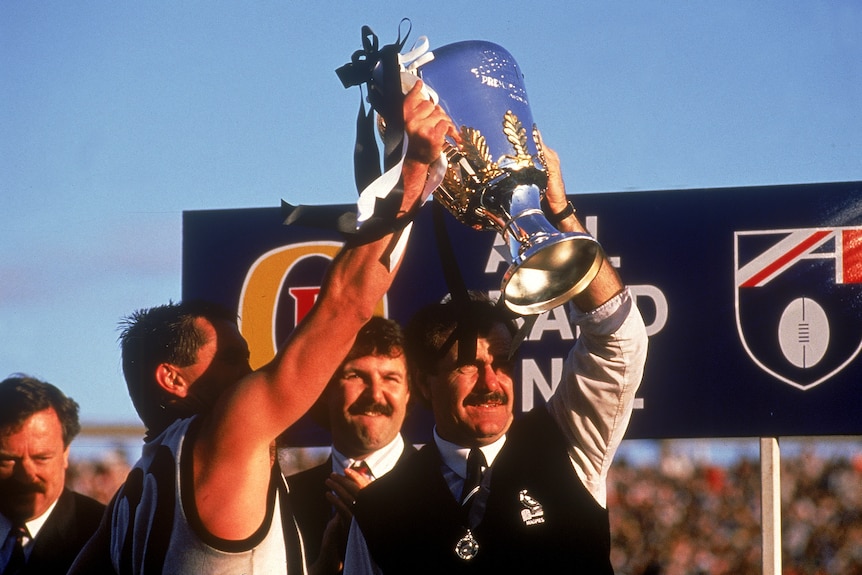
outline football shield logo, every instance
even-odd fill
[[[760,368],[780,380],[802,390],[810,389],[836,375],[856,358],[862,348],[862,228],[811,228],[734,232],[735,284],[735,310],[738,333],[746,352]]]

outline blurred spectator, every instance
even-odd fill
[[[611,510],[612,560],[617,575],[759,575],[762,571],[760,473],[757,463],[744,459],[725,468],[708,464],[681,465],[675,460],[669,465],[634,467],[620,459],[611,469],[609,480],[609,506]],[[824,459],[809,453],[797,458],[783,458],[781,474],[782,498],[782,565],[784,575],[862,575],[862,459]]]
[[[105,505],[124,481],[131,468],[126,451],[119,446],[108,450],[98,460],[90,460],[72,461],[67,472],[67,485],[75,491],[86,494]]]
[[[700,464],[666,453],[659,462],[636,466],[627,464],[622,457],[612,466],[608,482],[612,541],[612,563],[617,575],[761,575],[760,463],[744,459],[728,465]],[[799,457],[783,457],[781,475],[783,552],[783,575],[862,575],[862,454],[851,457],[824,457],[806,452]],[[280,453],[284,467],[301,469],[316,464],[324,456],[312,449]],[[111,451],[102,462],[82,462],[70,466],[70,475],[85,474],[71,469],[107,467],[115,456]]]

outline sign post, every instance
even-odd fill
[[[761,488],[762,552],[763,575],[781,575],[782,558],[781,553],[781,502],[780,479],[780,450],[777,438],[760,438]]]

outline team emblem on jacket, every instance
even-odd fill
[[[544,512],[541,504],[524,489],[519,492],[519,500],[523,508],[521,511],[521,517],[526,526],[529,526],[544,523]]]

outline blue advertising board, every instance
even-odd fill
[[[862,430],[862,186],[862,181],[780,186],[571,195],[582,219],[634,292],[650,333],[650,348],[644,378],[627,438],[760,437],[861,434]],[[211,299],[237,310],[241,331],[250,344],[254,366],[265,363],[313,302],[326,267],[343,240],[336,231],[284,225],[280,207],[184,212],[182,297]],[[426,205],[417,218],[401,271],[379,312],[404,323],[422,305],[441,298],[448,292],[435,241],[430,205]],[[519,350],[516,412],[521,413],[549,398],[574,337],[561,307],[541,315]],[[467,286],[497,295],[507,262],[502,238],[494,232],[472,230],[447,215],[445,224]],[[308,416],[287,435],[294,446],[328,444],[328,434]],[[404,432],[418,444],[430,438],[431,417],[421,405],[413,406]]]

